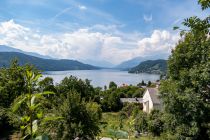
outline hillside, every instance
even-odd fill
[[[145,73],[160,74],[165,74],[167,69],[167,60],[160,59],[158,60],[149,60],[142,62],[137,66],[130,69],[129,72],[130,73]]]
[[[129,69],[138,65],[139,64],[141,64],[139,63],[145,60],[145,59],[141,57],[135,57],[135,58],[125,61],[116,66],[115,68],[120,69]]]
[[[115,68],[119,69],[128,70],[138,65],[142,62],[148,60],[156,60],[162,58],[162,56],[157,54],[158,55],[152,56],[154,55],[146,56],[142,57],[142,56],[132,58],[132,59],[125,61],[122,62],[118,65],[113,68]]]
[[[81,63],[81,62],[74,60],[69,60],[63,59],[59,60],[47,59],[40,58],[32,56],[17,52],[0,52],[0,67],[7,67],[9,66],[12,59],[16,58],[19,60],[19,64],[21,65],[28,64],[32,64],[37,68],[44,71],[55,71],[72,70],[87,70],[98,69],[100,68],[90,65]]]
[[[41,55],[37,53],[31,52],[26,52],[19,49],[18,49],[4,45],[0,45],[0,52],[17,52],[32,56],[41,58],[46,59],[53,59],[49,56]]]

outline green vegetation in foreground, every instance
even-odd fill
[[[134,86],[121,87],[117,87],[115,83],[111,82],[108,89],[103,91],[101,88],[95,88],[91,85],[89,80],[82,80],[72,76],[64,78],[59,84],[53,86],[53,79],[48,77],[40,81],[40,71],[29,65],[21,66],[15,61],[7,68],[0,68],[0,137],[8,139],[10,134],[18,133],[20,139],[31,140],[42,137],[55,140],[66,140],[78,138],[85,140],[93,140],[100,136],[108,136],[114,138],[123,137],[132,139],[140,134],[148,135],[142,139],[192,140],[206,140],[210,139],[210,60],[210,40],[209,36],[210,18],[200,19],[196,17],[187,18],[183,23],[189,30],[181,30],[182,39],[178,43],[172,54],[169,58],[167,75],[165,80],[161,81],[160,93],[164,106],[163,111],[154,110],[147,114],[141,111],[141,106],[137,104],[120,104],[120,96],[129,97],[134,97],[136,91],[142,97],[142,88],[138,88]],[[203,10],[210,7],[210,0],[199,0]],[[180,29],[176,26],[175,29]]]
[[[130,130],[129,126],[128,124],[130,120],[127,118],[121,119],[121,112],[110,112],[108,113],[103,113],[102,116],[102,121],[108,123],[101,126],[102,131],[100,135],[100,137],[109,137],[114,139],[115,138],[126,139],[128,138],[128,133],[127,133]],[[129,139],[134,140],[160,140],[160,138],[145,134],[145,135],[138,137],[140,138],[135,138],[135,137],[132,132],[131,138]],[[116,135],[112,132],[115,131],[116,133]],[[123,135],[123,133],[126,133],[127,135]],[[122,134],[119,133],[120,131]]]
[[[164,60],[161,59],[157,60],[149,60],[141,62],[140,64],[135,67],[131,68],[129,71],[129,73],[147,73],[158,74],[162,74],[162,75],[166,74],[167,68],[167,60]]]

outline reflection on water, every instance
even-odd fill
[[[143,80],[146,82],[151,81],[155,81],[159,79],[159,75],[153,74],[148,74],[144,73],[138,74],[131,74],[126,71],[114,70],[107,69],[103,69],[101,70],[80,70],[62,71],[50,71],[44,72],[43,77],[51,77],[53,78],[55,83],[58,83],[64,78],[71,75],[76,76],[76,77],[85,80],[83,79],[87,79],[91,80],[91,84],[95,87],[100,86],[100,87],[104,87],[104,85],[108,85],[110,81],[113,81],[119,85],[117,86],[123,85],[121,84],[126,84],[131,85],[129,84],[136,85]]]

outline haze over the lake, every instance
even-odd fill
[[[82,70],[64,71],[55,71],[45,72],[43,76],[43,78],[48,77],[52,77],[54,80],[55,84],[60,82],[62,80],[67,76],[67,77],[72,75],[83,80],[87,79],[90,80],[91,80],[91,84],[95,87],[99,87],[98,86],[103,88],[106,85],[108,87],[110,81],[114,81],[118,86],[122,86],[122,84],[126,84],[128,85],[133,84],[131,85],[136,85],[142,81],[143,80],[146,82],[150,81],[154,82],[157,80],[159,80],[159,75],[153,74],[148,74],[144,73],[138,74],[131,74],[126,71],[112,70],[107,69],[103,69],[101,70]]]

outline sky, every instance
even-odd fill
[[[170,54],[172,48],[174,48],[179,38],[179,34],[177,31],[173,31],[173,26],[181,26],[183,19],[192,16],[196,16],[203,18],[207,16],[210,11],[202,11],[200,5],[197,4],[197,0],[0,0],[0,44],[20,49],[24,51],[34,52],[60,59],[76,59],[84,62],[93,61],[102,62],[109,62],[113,64],[118,64],[126,60],[141,56],[142,57],[150,56],[154,58],[162,58],[167,59]]]

